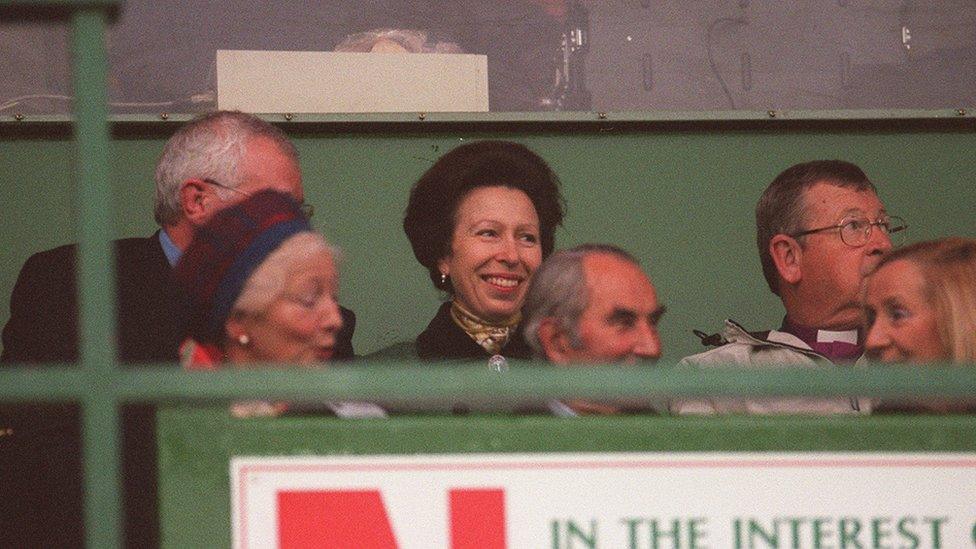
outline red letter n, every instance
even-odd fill
[[[361,491],[282,491],[278,493],[278,510],[279,544],[282,549],[397,549],[397,544],[378,489]]]
[[[449,491],[451,549],[506,549],[506,528],[504,494],[503,489],[457,489]]]

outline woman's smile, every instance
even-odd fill
[[[482,279],[497,290],[505,292],[512,292],[524,281],[524,277],[508,274],[491,274],[489,275],[482,275]]]

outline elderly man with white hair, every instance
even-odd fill
[[[220,111],[198,117],[178,129],[166,144],[156,168],[155,218],[161,229],[149,237],[114,241],[117,291],[117,336],[119,359],[124,363],[169,362],[178,367],[178,347],[186,334],[189,306],[173,275],[173,268],[192,239],[195,231],[218,212],[264,189],[278,190],[302,203],[304,194],[297,150],[282,130],[248,113]],[[0,411],[7,427],[14,428],[22,445],[9,448],[10,482],[0,483],[0,499],[27,499],[32,512],[8,528],[0,528],[0,546],[38,546],[79,547],[83,545],[81,498],[81,452],[77,413],[70,410],[30,405]],[[3,350],[0,362],[72,362],[78,359],[78,305],[76,279],[76,246],[68,245],[35,254],[24,264],[10,298],[10,318],[2,332]],[[154,410],[147,405],[126,406],[123,421],[126,545],[143,547],[159,545],[156,527]],[[337,336],[334,358],[352,357],[353,312],[342,309],[343,329]]]

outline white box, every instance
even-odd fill
[[[456,54],[315,52],[217,50],[217,100],[219,109],[236,109],[253,113],[356,113],[379,112],[488,112],[487,59],[486,55]]]

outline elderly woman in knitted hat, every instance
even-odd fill
[[[420,358],[430,360],[486,358],[496,354],[517,358],[531,358],[531,352],[520,332],[521,309],[531,277],[542,261],[553,250],[555,228],[562,223],[563,205],[558,178],[542,158],[521,144],[503,141],[482,141],[459,146],[443,156],[422,176],[412,189],[403,225],[417,259],[427,270],[434,285],[451,296],[449,302],[442,304],[426,329],[416,338],[414,350]]]
[[[176,276],[193,302],[192,340],[183,345],[184,364],[191,369],[213,369],[224,363],[242,364],[271,362],[301,364],[324,362],[330,359],[342,321],[337,303],[337,275],[332,248],[321,235],[313,231],[297,203],[286,195],[273,191],[263,191],[219,213],[197,233],[176,268]]]
[[[210,222],[198,230],[176,269],[176,275],[193,302],[194,315],[190,337],[181,350],[185,367],[192,370],[212,370],[224,364],[279,363],[310,365],[331,359],[342,320],[337,302],[338,281],[333,249],[321,235],[312,230],[298,203],[287,195],[271,190],[255,193],[245,200],[216,214]],[[235,417],[274,416],[291,411],[325,413],[352,418],[385,417],[385,411],[375,404],[363,402],[290,403],[286,402],[246,401],[234,403],[230,410]]]

